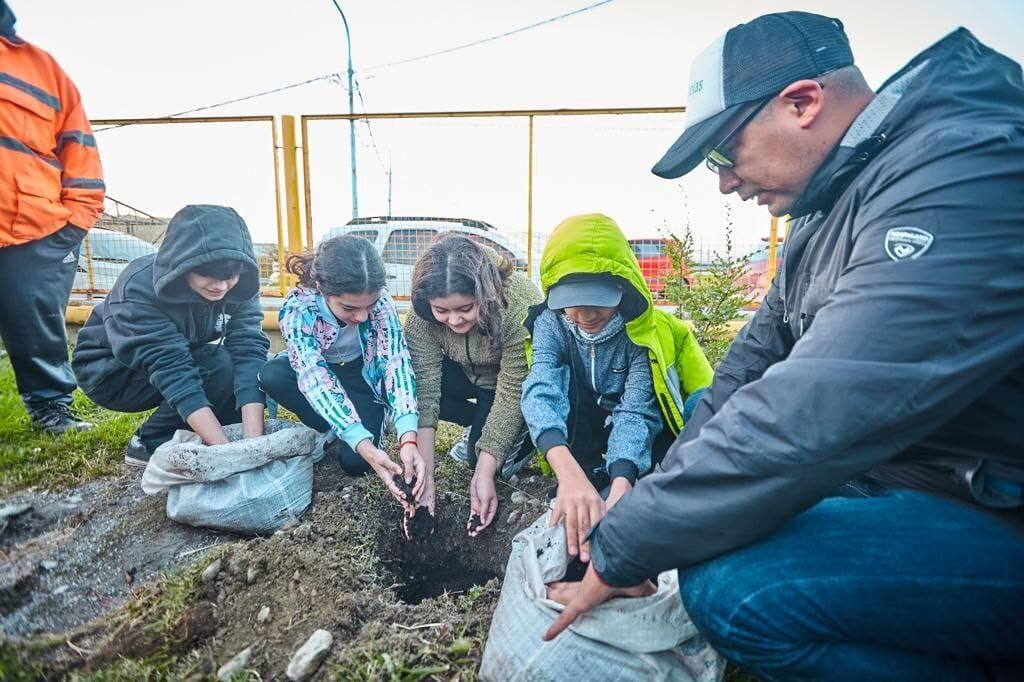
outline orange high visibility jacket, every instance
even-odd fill
[[[105,191],[100,160],[90,125],[83,109],[78,89],[49,54],[14,35],[0,37],[0,248],[44,238],[71,223],[83,229],[91,228],[102,212]]]

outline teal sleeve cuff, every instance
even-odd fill
[[[338,434],[343,441],[354,451],[358,443],[365,439],[369,439],[374,443],[374,435],[360,422],[355,422]]]
[[[418,432],[418,413],[410,413],[396,417],[394,423],[396,433],[400,438],[402,434],[409,432]]]

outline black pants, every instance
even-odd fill
[[[44,238],[23,244],[0,248],[0,333],[12,364],[18,390],[30,415],[49,403],[71,404],[76,383],[68,357],[68,344],[65,326],[65,310],[74,281],[81,244],[86,231],[69,224],[60,230]]]
[[[442,361],[442,377],[441,398],[439,408],[439,419],[451,422],[470,428],[467,452],[470,468],[475,469],[477,459],[476,446],[494,403],[496,392],[473,384],[459,364],[445,356]],[[535,448],[527,435],[517,453],[510,453],[508,457],[517,461],[529,455]]]
[[[598,405],[598,396],[587,382],[585,369],[574,348],[570,345],[570,353],[573,360],[570,364],[570,384],[569,397],[570,409],[567,425],[569,448],[574,457],[596,489],[601,491],[611,484],[606,468],[606,455],[611,429],[609,417],[612,413]],[[659,463],[675,440],[675,435],[665,425],[652,443],[652,465]]]
[[[327,421],[316,412],[299,390],[296,375],[288,360],[287,353],[282,352],[270,360],[260,372],[260,382],[265,393],[279,404],[297,415],[302,423],[320,432],[326,432],[331,428]],[[373,436],[374,446],[381,447],[387,407],[378,401],[362,375],[363,362],[358,359],[344,364],[328,363],[328,366],[342,386],[351,401],[362,424]],[[349,475],[363,475],[371,470],[368,464],[344,442],[338,444],[341,466]]]
[[[147,374],[125,367],[120,371],[112,372],[86,393],[94,402],[108,409],[120,412],[137,412],[157,408],[145,423],[139,427],[137,434],[150,452],[171,438],[177,429],[189,428],[179,414],[150,382]],[[241,419],[234,395],[233,364],[228,349],[216,344],[206,344],[192,351],[192,359],[199,371],[203,384],[204,391],[214,413],[222,424],[238,423]]]

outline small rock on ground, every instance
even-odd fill
[[[214,580],[220,573],[223,563],[222,559],[219,558],[211,563],[201,574],[200,579],[202,583],[208,583]]]
[[[246,575],[246,580],[247,584],[253,584],[256,580],[259,575],[259,571],[254,567],[248,567]]]
[[[243,671],[248,664],[253,651],[252,645],[239,653],[217,670],[217,679],[222,681],[229,680],[235,675]]]
[[[511,493],[510,500],[511,504],[524,504],[527,500],[527,496],[523,493],[519,491]]]
[[[330,632],[321,629],[314,632],[304,644],[292,657],[286,669],[286,677],[293,682],[303,682],[312,676],[329,652],[333,644],[333,638]]]
[[[264,624],[270,620],[270,610],[269,606],[264,606],[258,613],[256,618],[258,623]]]

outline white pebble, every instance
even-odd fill
[[[217,679],[222,681],[229,680],[235,675],[243,671],[248,664],[253,651],[251,645],[239,653],[217,670]]]
[[[293,682],[303,682],[308,679],[314,674],[329,652],[333,644],[333,638],[330,632],[321,629],[314,632],[304,644],[292,657],[286,669],[286,677]]]
[[[200,579],[202,583],[208,583],[214,580],[220,572],[222,567],[222,559],[217,559],[208,566],[201,574]]]

